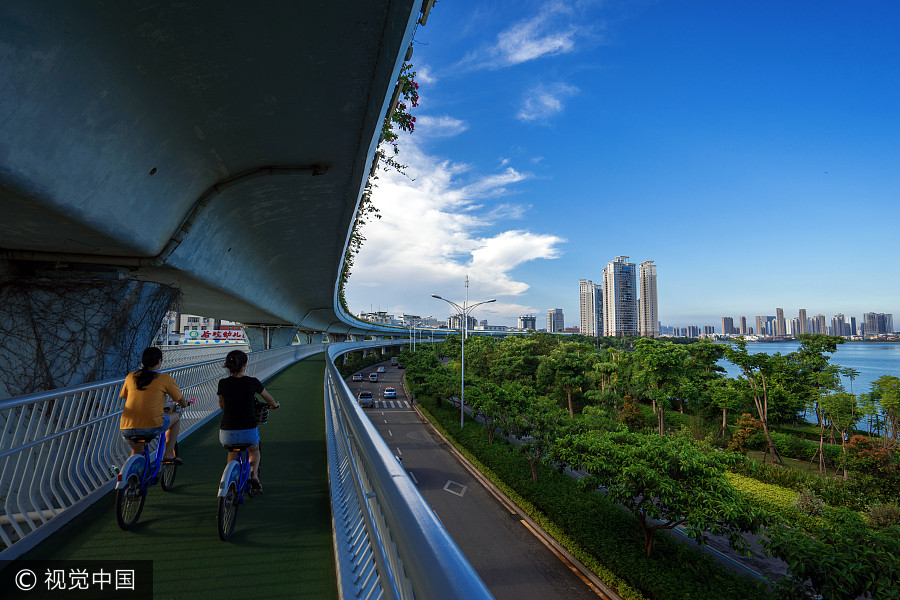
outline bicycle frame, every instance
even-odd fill
[[[238,494],[237,504],[242,504],[244,500],[244,492],[249,480],[250,469],[249,456],[249,452],[246,448],[239,451],[238,456],[227,464],[221,479],[217,496],[222,497],[226,495],[230,483],[234,482],[236,486]]]
[[[142,454],[130,456],[123,466],[117,477],[115,489],[123,489],[131,474],[137,474],[141,481],[140,489],[142,495],[146,495],[148,488],[157,483],[166,441],[166,430],[159,434],[159,442],[151,465],[150,444],[145,442]],[[146,464],[150,468],[145,468]]]

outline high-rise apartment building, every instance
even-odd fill
[[[657,268],[653,260],[640,263],[638,276],[640,293],[639,302],[639,331],[641,336],[659,338],[658,319],[657,278]]]
[[[847,333],[848,337],[851,336],[859,335],[857,327],[856,317],[850,316],[848,323],[849,332]]]
[[[838,336],[845,336],[844,328],[845,330],[845,319],[843,314],[839,313],[832,318],[832,334]]]
[[[712,326],[707,325],[703,326],[703,334],[706,335],[711,335],[715,334],[715,327],[713,326]]]
[[[749,331],[747,324],[747,320],[745,316],[741,316],[739,319],[739,333],[742,335],[747,335]]]
[[[533,331],[536,330],[536,317],[532,315],[524,315],[518,317],[518,329],[531,330]]]
[[[722,335],[728,335],[734,333],[733,321],[733,317],[721,317],[722,327]]]
[[[591,336],[598,337],[603,335],[602,305],[602,286],[594,284],[590,279],[581,279],[579,283],[580,303],[581,333],[587,336]]]
[[[774,335],[777,337],[783,337],[787,335],[785,318],[784,317],[784,312],[782,308],[776,308],[775,327],[775,331]]]
[[[790,333],[793,337],[799,335],[800,327],[800,321],[799,317],[795,317],[791,319],[790,326]]]
[[[700,338],[700,327],[695,325],[691,325],[686,328],[687,337],[696,338]]]
[[[792,332],[797,335],[807,333],[808,326],[807,313],[806,309],[799,309],[798,319],[799,323],[799,329]]]
[[[551,333],[563,331],[564,327],[563,309],[557,308],[548,310],[547,317],[547,331]]]
[[[766,335],[766,325],[765,327],[766,322],[764,316],[756,316],[756,330],[758,335]]]
[[[618,256],[603,269],[602,295],[603,299],[603,330],[605,335],[612,336],[639,335],[639,323],[637,305],[637,288],[635,263],[628,263],[628,256]]]
[[[825,315],[819,314],[812,318],[812,324],[813,331],[810,333],[827,334],[827,324]]]

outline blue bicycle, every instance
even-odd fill
[[[244,495],[252,496],[249,482],[250,470],[249,454],[248,449],[252,444],[235,444],[224,446],[230,452],[238,452],[237,458],[229,462],[226,466],[219,485],[217,518],[219,538],[223,541],[227,541],[231,538],[236,524],[238,507],[244,503]]]
[[[156,449],[155,456],[151,457],[149,445],[158,436],[154,435],[138,435],[125,438],[134,443],[144,444],[143,454],[130,456],[117,476],[116,491],[116,519],[120,529],[127,530],[134,526],[140,517],[149,488],[159,482],[163,490],[168,492],[172,490],[178,465],[171,461],[162,459],[165,451],[166,431],[159,433],[159,441]],[[176,456],[178,449],[177,442],[175,448]],[[193,398],[188,404],[194,403]]]

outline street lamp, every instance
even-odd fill
[[[464,346],[468,331],[468,314],[475,308],[483,304],[495,302],[496,299],[487,300],[470,305],[468,303],[468,277],[466,277],[465,292],[465,300],[462,306],[456,303],[431,293],[432,297],[446,302],[455,308],[460,315],[463,321],[461,328],[462,332],[461,353],[461,383],[460,406],[460,427],[464,428],[464,392],[465,370],[465,350]]]

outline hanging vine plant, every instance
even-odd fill
[[[400,152],[399,143],[399,130],[412,134],[415,129],[416,117],[411,114],[410,109],[419,106],[418,84],[415,80],[416,73],[411,63],[405,62],[401,68],[395,93],[396,100],[382,125],[380,144],[375,154],[374,163],[364,189],[350,235],[340,277],[338,295],[341,306],[349,315],[350,311],[345,298],[345,287],[351,273],[355,258],[360,250],[365,239],[361,232],[362,226],[374,219],[381,219],[379,211],[372,201],[372,192],[376,186],[375,182],[379,165],[386,170],[392,169],[404,174],[407,166],[397,161],[396,157]]]

